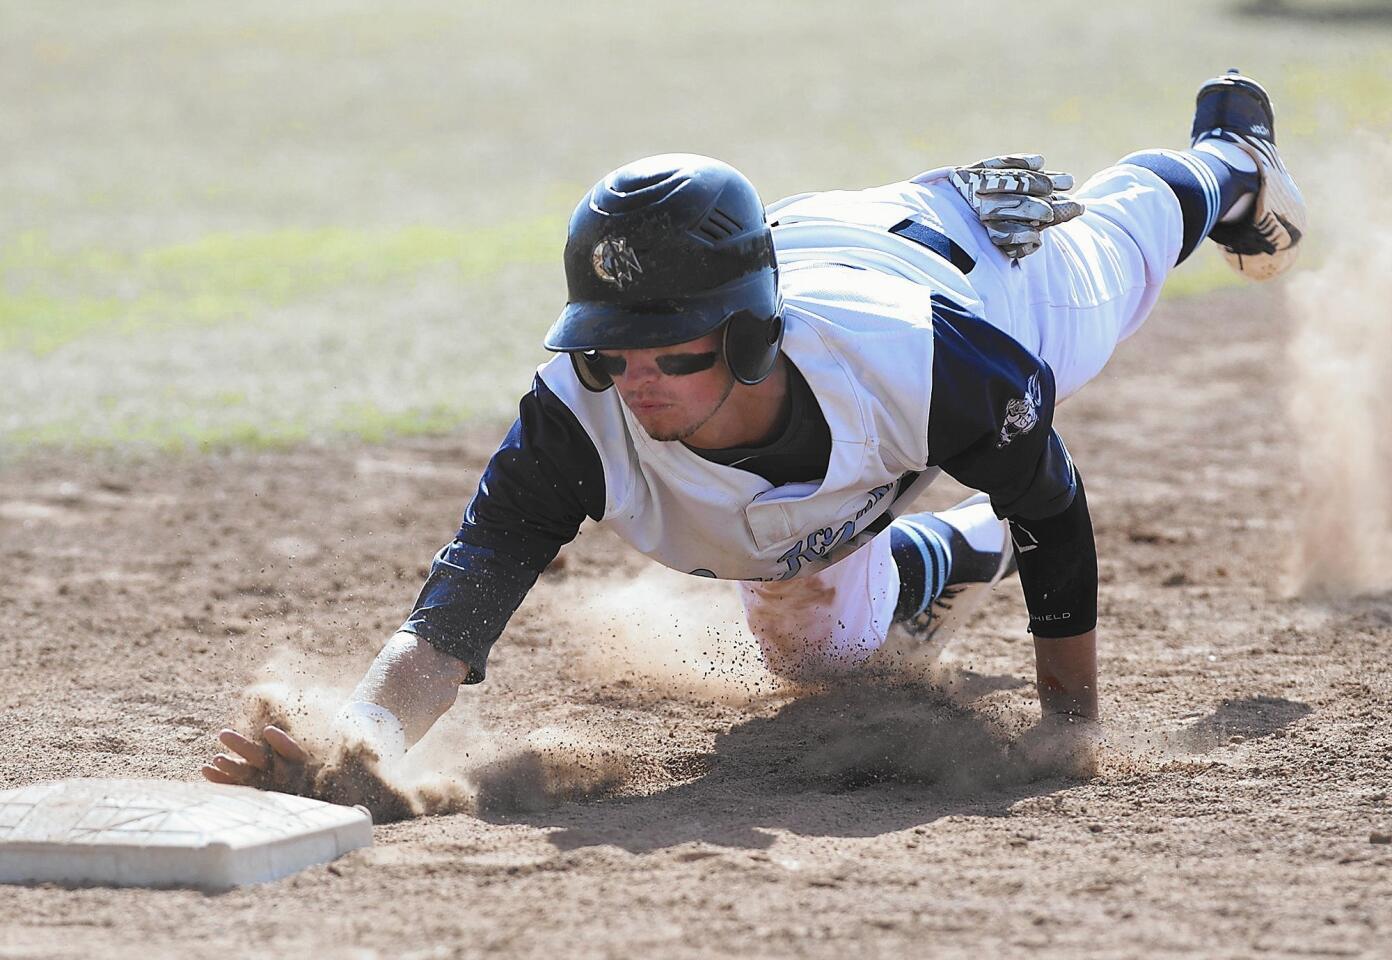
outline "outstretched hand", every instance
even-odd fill
[[[1083,204],[1061,195],[1074,186],[1072,175],[1043,170],[1044,158],[1037,154],[1014,154],[989,158],[970,165],[954,168],[950,179],[954,186],[972,208],[986,229],[991,242],[1014,260],[1038,250],[1041,245],[1040,231],[1071,220],[1085,212]]]
[[[219,731],[218,740],[230,752],[217,754],[211,763],[203,766],[201,772],[206,779],[215,783],[252,786],[261,789],[308,796],[317,766],[305,749],[288,733],[277,726],[269,725],[260,732],[264,742],[256,742],[229,728]]]
[[[349,806],[360,805],[368,810],[377,824],[413,816],[415,812],[411,798],[390,783],[381,772],[379,755],[369,746],[359,741],[340,743],[331,750],[327,760],[317,760],[285,730],[273,725],[262,728],[262,742],[254,741],[229,728],[219,732],[218,739],[227,750],[202,767],[202,776],[214,783],[250,786],[258,789],[309,797]]]

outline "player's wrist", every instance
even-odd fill
[[[1095,690],[1086,691],[1081,695],[1070,695],[1063,697],[1041,693],[1041,714],[1044,720],[1054,720],[1067,724],[1078,724],[1096,722],[1101,718]]]
[[[1096,647],[1096,631],[1090,630],[1077,636],[1057,638],[1035,637],[1037,687],[1043,716],[1079,721],[1096,721],[1099,716]]]

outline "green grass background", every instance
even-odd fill
[[[194,449],[434,432],[508,417],[543,353],[538,341],[565,298],[560,256],[568,212],[585,188],[614,165],[649,153],[677,150],[713,153],[746,171],[769,200],[788,193],[891,181],[928,167],[1021,148],[1046,153],[1051,166],[1085,174],[1138,147],[1183,145],[1196,84],[1232,64],[1266,81],[1278,104],[1283,152],[1302,179],[1350,174],[1323,164],[1358,130],[1385,140],[1392,128],[1392,8],[1291,0],[1279,8],[1195,1],[1163,4],[870,2],[543,3],[423,2],[187,3],[0,2],[0,458],[41,446]],[[1232,280],[1216,257],[1206,254],[1177,274],[1170,293],[1193,296]]]

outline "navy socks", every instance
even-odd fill
[[[1260,174],[1237,169],[1212,153],[1200,150],[1180,151],[1158,149],[1135,152],[1119,162],[1143,167],[1155,173],[1165,181],[1179,200],[1183,214],[1183,240],[1177,263],[1183,262],[1197,247],[1219,221],[1236,203],[1260,188]]]
[[[900,590],[894,616],[895,621],[908,620],[922,613],[941,594],[947,583],[951,572],[952,556],[948,542],[936,529],[916,516],[898,518],[891,526],[891,552],[900,576]]]

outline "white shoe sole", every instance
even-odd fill
[[[910,629],[902,623],[893,623],[887,633],[886,642],[871,659],[870,664],[910,663],[916,666],[928,666],[938,661],[947,645],[973,618],[996,584],[1012,571],[1014,557],[1008,522],[1000,519],[1005,547],[1001,553],[1001,560],[991,580],[949,586],[928,608],[933,612],[929,629],[925,632]],[[937,515],[944,519],[955,511],[989,502],[988,494],[978,493]]]
[[[1262,141],[1238,135],[1228,135],[1224,138],[1237,145],[1252,157],[1258,166],[1261,182],[1254,206],[1253,228],[1274,248],[1274,252],[1242,253],[1220,244],[1223,256],[1238,273],[1257,281],[1269,280],[1287,271],[1296,262],[1300,243],[1308,227],[1308,213],[1304,199],[1273,145]]]

